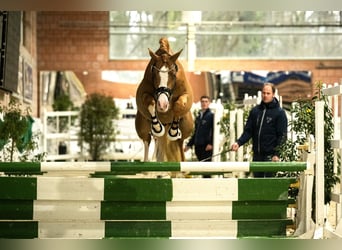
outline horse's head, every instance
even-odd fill
[[[172,96],[172,92],[176,84],[176,80],[178,68],[176,62],[178,58],[182,51],[182,50],[172,55],[165,53],[160,54],[159,51],[155,53],[149,49],[149,53],[152,59],[152,67],[151,69],[153,82],[155,91],[154,93],[155,99],[157,103],[157,111],[164,113],[168,111],[169,107],[170,97]]]

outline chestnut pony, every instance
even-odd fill
[[[184,140],[191,135],[194,126],[192,114],[190,110],[193,102],[193,96],[191,87],[185,75],[183,67],[177,59],[183,50],[173,54],[170,48],[168,40],[164,38],[159,39],[160,48],[155,52],[148,48],[151,58],[145,70],[144,77],[139,85],[136,93],[137,113],[135,121],[136,132],[143,141],[144,145],[144,161],[148,161],[149,146],[152,138],[155,138],[155,155],[157,161],[169,161],[177,162],[185,160],[183,145]]]

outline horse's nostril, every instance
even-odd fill
[[[168,104],[163,102],[158,102],[159,105],[158,105],[161,111],[164,111],[168,109]]]

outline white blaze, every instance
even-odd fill
[[[158,105],[157,107],[160,112],[166,112],[168,109],[169,102],[166,94],[160,94],[157,101]],[[165,66],[164,66],[160,69],[159,73],[160,77],[160,83],[159,87],[167,87],[168,79],[168,68]]]
[[[167,87],[168,77],[168,68],[165,66],[164,66],[160,69],[159,73],[161,81],[160,79],[160,86],[158,87]]]

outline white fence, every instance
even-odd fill
[[[43,139],[43,152],[46,152],[46,161],[65,160],[76,160],[81,159],[80,150],[77,144],[78,138],[78,130],[79,132],[78,120],[79,112],[75,111],[63,111],[49,112],[45,111],[43,119],[43,134],[42,132]]]
[[[333,113],[334,131],[334,137],[331,144],[334,149],[335,153],[334,166],[334,172],[337,173],[337,168],[340,167],[341,169],[341,165],[338,166],[339,162],[337,161],[338,155],[342,156],[342,114],[342,84],[335,83],[334,85],[324,86],[322,91],[324,95],[328,96],[329,105],[332,109]],[[324,227],[324,232],[326,237],[333,237],[342,238],[342,221],[341,217],[342,211],[342,184],[337,184],[334,189],[331,195],[332,202],[329,208],[336,210],[332,213],[335,215],[333,225],[328,227]],[[324,171],[320,177],[321,180],[324,180]],[[323,127],[324,121],[321,121],[320,127]],[[339,177],[342,182],[342,174],[340,174]],[[321,133],[323,133],[323,129],[320,129]],[[324,113],[324,110],[320,112]],[[324,153],[322,158],[324,159]]]
[[[86,150],[79,147],[78,142],[78,136],[79,128],[78,119],[79,113],[76,111],[67,111],[49,112],[45,111],[43,117],[43,152],[47,153],[46,161],[67,160],[73,161],[82,160],[87,160],[88,158]],[[113,121],[117,132],[116,139],[109,147],[103,157],[104,160],[125,160],[130,161],[139,160],[143,160],[143,143],[136,133],[134,119],[136,112],[136,108],[126,108],[122,105],[118,105],[120,111],[119,118]],[[221,161],[221,156],[222,152],[227,154],[225,158],[234,161],[244,161],[249,160],[248,156],[250,151],[250,147],[244,150],[242,146],[237,152],[224,152],[223,145],[227,140],[233,142],[242,132],[244,124],[243,117],[243,109],[230,110],[230,135],[227,139],[220,131],[220,126],[219,122],[228,111],[224,109],[222,104],[219,100],[211,103],[210,107],[214,113],[214,138],[213,161],[217,162]],[[245,95],[244,104],[246,108],[251,107],[260,102],[261,98],[261,92],[256,96],[251,96]],[[196,159],[193,150],[186,152],[186,159],[191,160]],[[200,102],[193,104],[191,111],[193,113],[200,109]],[[152,159],[154,148],[154,141],[151,142],[149,157]],[[64,128],[61,128],[61,121],[62,121]],[[127,99],[121,102],[126,103]],[[132,103],[132,100],[127,101]]]
[[[78,143],[79,123],[79,112],[75,111],[60,111],[56,112],[44,112],[43,133],[43,151],[47,153],[46,160],[51,161],[66,160],[70,161],[87,160],[89,159],[86,149],[81,147]],[[111,143],[104,156],[103,155],[104,160],[125,160],[130,161],[143,159],[143,144],[136,134],[134,124],[134,116],[136,111],[133,109],[120,110],[120,117],[122,118],[113,121],[115,128],[118,133],[116,136],[116,142]]]

